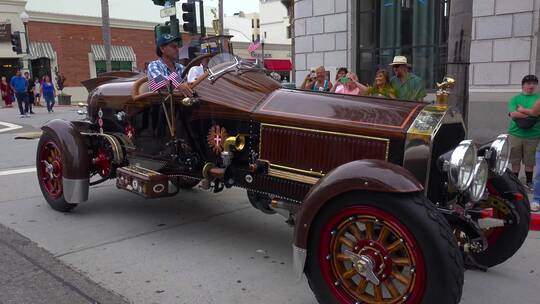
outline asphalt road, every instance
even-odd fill
[[[40,108],[33,118],[20,119],[12,109],[0,109],[0,122],[18,123],[22,128],[2,133],[4,126],[0,125],[0,224],[15,230],[49,252],[62,262],[106,288],[125,297],[134,303],[258,303],[265,304],[288,303],[303,304],[316,303],[305,279],[297,282],[292,272],[291,242],[293,232],[279,215],[268,216],[250,207],[244,191],[235,189],[216,194],[199,190],[186,191],[171,199],[145,200],[132,194],[118,190],[111,182],[91,188],[89,201],[77,207],[72,213],[65,214],[52,211],[41,196],[34,172],[2,175],[6,171],[31,168],[34,164],[37,140],[13,140],[15,133],[31,131],[52,117],[78,119],[74,108],[57,108],[55,114],[49,115]],[[540,232],[531,232],[523,248],[511,260],[486,272],[466,271],[463,303],[539,303],[540,277]],[[0,269],[6,266],[0,260]]]

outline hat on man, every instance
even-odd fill
[[[388,65],[390,65],[394,66],[395,65],[408,65],[407,58],[404,56],[395,56],[392,63]]]
[[[160,47],[168,44],[174,42],[180,41],[180,39],[179,37],[175,37],[169,34],[163,34],[157,41],[157,46]]]

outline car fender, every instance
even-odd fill
[[[327,174],[314,185],[303,200],[301,208],[296,215],[296,224],[294,230],[293,256],[295,272],[300,275],[303,271],[304,266],[307,255],[307,246],[311,224],[322,207],[336,197],[342,194],[353,191],[364,191],[398,193],[411,193],[423,191],[423,186],[415,177],[412,173],[400,166],[385,161],[377,160],[359,160],[344,164],[334,169]]]
[[[63,168],[62,172],[63,176],[63,185],[64,197],[67,202],[75,204],[81,203],[88,200],[90,164],[87,146],[82,135],[73,123],[62,119],[55,119],[48,122],[41,128],[44,132],[56,138],[62,153]]]

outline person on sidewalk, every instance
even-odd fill
[[[7,81],[6,77],[2,75],[0,85],[0,91],[2,99],[5,103],[5,107],[13,107],[12,103],[13,103],[14,98],[13,96],[14,94],[10,86]]]
[[[44,80],[41,86],[41,90],[40,92],[41,94],[45,100],[48,112],[49,113],[50,113],[54,112],[53,108],[55,104],[56,89],[55,88],[50,78],[50,76],[46,75]]]
[[[37,106],[41,106],[40,102],[41,100],[41,82],[38,80],[40,79],[36,77],[34,80],[34,85],[33,92],[35,100],[35,105]]]
[[[309,90],[315,92],[329,92],[332,90],[333,86],[332,82],[326,79],[326,70],[324,66],[320,66],[314,71],[310,72],[306,77],[301,85],[302,89]]]
[[[367,89],[367,87],[359,82],[358,78],[356,74],[352,72],[348,72],[346,75],[338,80],[339,84],[334,85],[330,92],[339,94],[359,96],[363,95]]]
[[[408,64],[406,56],[395,56],[393,62],[390,64],[393,68],[395,75],[390,80],[391,85],[393,86],[397,94],[397,98],[402,100],[417,101],[423,101],[424,97],[427,95],[421,79],[417,76],[409,71],[410,68]]]
[[[373,85],[367,88],[366,95],[369,96],[382,97],[395,99],[397,94],[395,88],[390,84],[390,80],[389,73],[385,70],[380,69],[376,73],[375,79]]]
[[[516,95],[511,98],[508,107],[509,115],[512,119],[509,126],[509,131],[511,146],[510,161],[513,173],[519,175],[522,162],[525,166],[526,183],[530,190],[533,188],[532,180],[535,163],[535,152],[540,142],[540,124],[537,119],[533,118],[531,123],[527,125],[522,122],[527,120],[531,122],[530,116],[537,116],[532,112],[533,107],[540,97],[536,92],[538,87],[538,78],[534,75],[527,75],[522,80],[522,92]]]
[[[27,103],[28,96],[27,95],[27,91],[28,83],[27,79],[22,76],[20,70],[17,70],[16,75],[11,78],[10,82],[10,86],[12,90],[15,94],[20,112],[21,118],[29,116],[27,112],[28,108]],[[24,109],[23,107],[24,104]]]
[[[34,96],[34,92],[33,87],[34,89],[34,83],[30,77],[30,76],[29,72],[25,72],[24,75],[27,81],[27,103],[28,111],[25,111],[30,114],[36,114],[33,112]]]

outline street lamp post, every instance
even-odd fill
[[[20,17],[23,23],[25,31],[25,35],[26,51],[27,55],[29,55],[29,42],[27,25],[29,20],[29,15],[25,12],[27,11],[23,11],[20,15]]]

